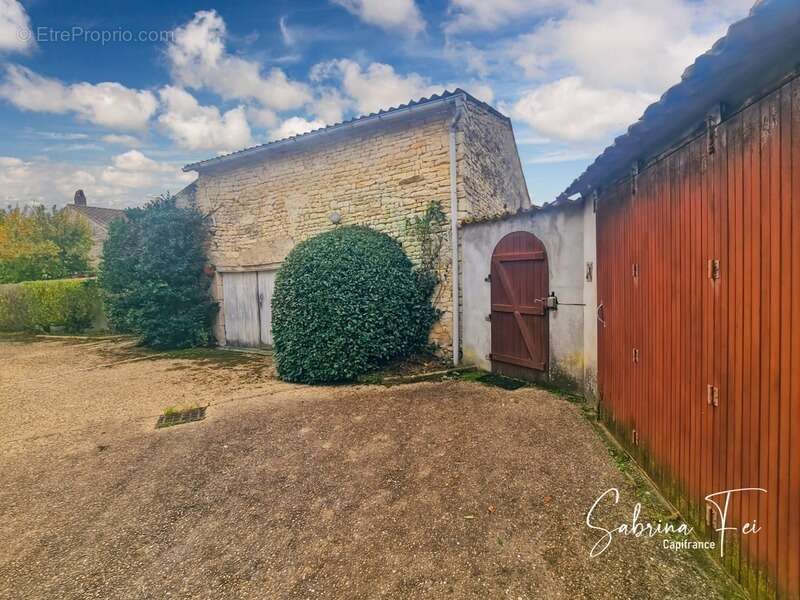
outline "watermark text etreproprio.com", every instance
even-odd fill
[[[72,42],[87,43],[94,43],[102,45],[116,43],[146,43],[169,42],[174,39],[174,30],[133,30],[121,28],[113,29],[87,29],[79,26],[63,29],[42,26],[34,29],[21,28],[16,32],[19,40],[25,42],[48,43],[68,43]]]

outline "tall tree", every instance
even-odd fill
[[[125,219],[112,222],[104,247],[100,270],[100,283],[106,294],[107,313],[114,328],[139,334],[144,345],[165,348],[174,348],[204,345],[211,343],[210,324],[217,307],[210,297],[210,278],[203,272],[207,261],[205,246],[208,236],[206,217],[197,210],[177,207],[174,199],[168,195],[152,202],[143,208],[127,209]]]
[[[1,211],[0,226],[0,283],[59,278],[77,274],[83,274],[89,271],[89,253],[91,246],[91,230],[86,222],[63,211],[47,211],[43,206],[33,209]]]

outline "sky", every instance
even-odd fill
[[[528,187],[535,204],[551,201],[618,135],[680,78],[681,72],[749,11],[751,0],[343,0],[209,3],[149,1],[0,0],[0,206],[40,204],[61,206],[71,201],[75,189],[84,189],[91,205],[115,207],[138,206],[160,193],[179,191],[197,176],[180,170],[187,163],[303,132],[459,86],[511,117]]]

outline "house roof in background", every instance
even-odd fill
[[[721,103],[730,109],[736,110],[762,95],[794,73],[800,65],[800,2],[796,0],[759,0],[751,10],[749,16],[732,25],[726,35],[684,72],[680,82],[668,90],[659,101],[649,106],[641,118],[600,155],[561,195],[570,196],[578,193],[585,194],[625,176],[637,161],[650,159],[675,146],[677,142],[699,132],[709,112]]]
[[[437,104],[445,104],[459,97],[486,108],[494,114],[509,121],[507,117],[488,104],[479,100],[461,88],[457,88],[453,91],[445,91],[441,94],[435,94],[427,98],[423,98],[376,112],[356,117],[345,121],[291,137],[273,141],[260,145],[186,165],[183,169],[184,172],[202,170],[223,165],[240,159],[252,157],[274,149],[283,148],[295,143],[318,138],[320,136],[347,129],[351,127],[365,125],[369,123],[376,123],[388,117],[415,112],[419,109],[430,107]]]
[[[125,214],[124,210],[90,206],[86,206],[69,204],[65,207],[82,215],[106,229],[112,221],[120,218],[124,218]]]

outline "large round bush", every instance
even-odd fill
[[[408,355],[426,343],[430,327],[438,316],[430,304],[430,284],[416,273],[399,243],[387,235],[365,227],[343,226],[300,243],[291,251],[277,275],[272,305],[274,349],[279,376],[285,380],[309,383],[346,381],[395,359]]]

